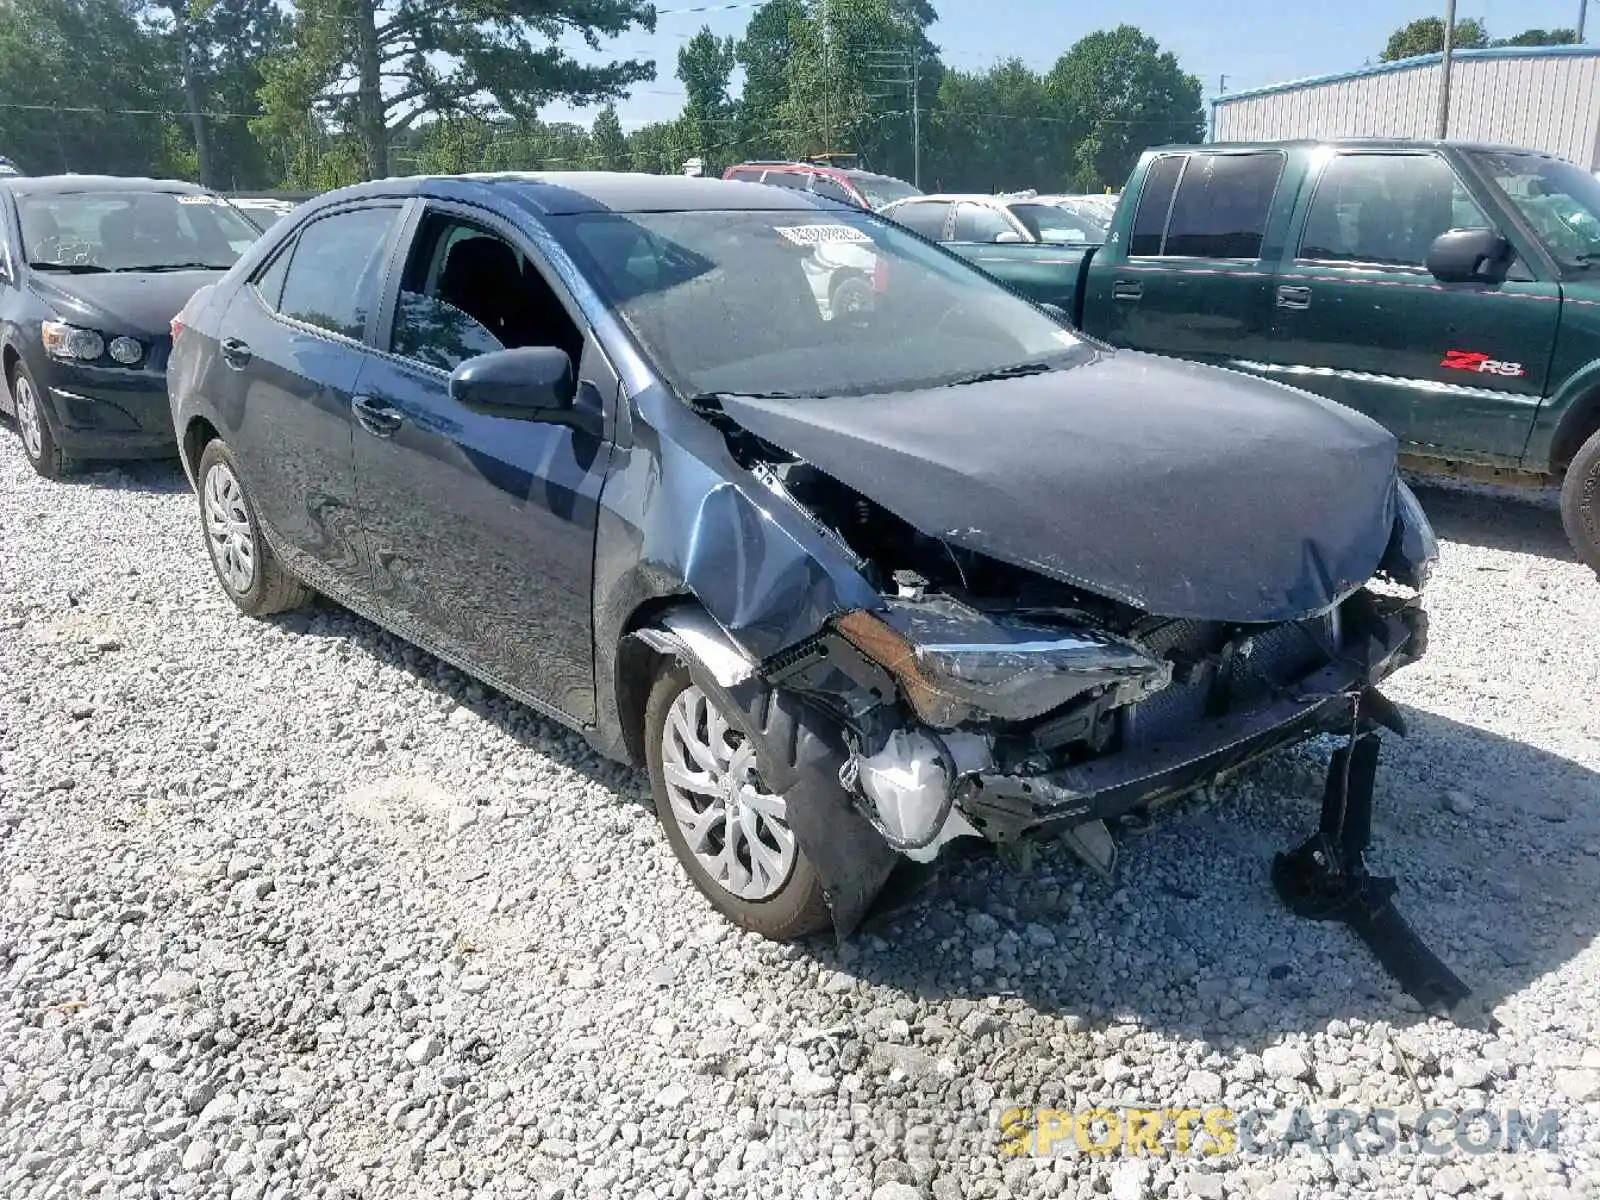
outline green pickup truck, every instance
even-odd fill
[[[1600,181],[1587,171],[1539,152],[1451,143],[1365,140],[1213,145],[1151,149],[1137,165],[1101,248],[1005,243],[948,243],[953,250],[1037,302],[1057,305],[1074,325],[1112,345],[1193,359],[1257,374],[1323,394],[1373,417],[1398,435],[1408,467],[1537,486],[1562,482],[1562,518],[1579,557],[1600,573]]]

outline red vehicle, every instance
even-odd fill
[[[772,161],[752,161],[730,167],[724,174],[723,179],[763,183],[811,193],[846,202],[867,210],[877,210],[894,201],[921,195],[919,189],[899,179],[854,168],[841,167],[818,162]]]

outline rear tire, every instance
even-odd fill
[[[38,389],[24,365],[19,361],[14,366],[9,384],[18,429],[25,455],[36,473],[45,479],[58,480],[70,472],[75,464],[62,453],[51,429]]]
[[[1566,533],[1580,560],[1600,575],[1600,430],[1596,430],[1580,448],[1568,467],[1561,495],[1561,512]]]
[[[224,442],[214,438],[203,450],[196,474],[202,529],[213,570],[224,592],[247,616],[266,616],[300,607],[309,601],[313,593],[284,567],[264,538],[234,456]]]
[[[775,940],[791,940],[827,927],[831,919],[821,883],[784,819],[784,798],[770,794],[755,773],[753,748],[675,661],[662,667],[645,705],[646,756],[655,806],[671,847],[695,885],[718,910],[737,925]]]

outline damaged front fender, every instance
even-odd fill
[[[849,756],[836,722],[794,694],[772,688],[757,672],[756,665],[704,611],[686,606],[664,614],[656,626],[635,631],[634,637],[658,652],[676,658],[727,719],[754,744],[763,783],[784,798],[787,823],[824,888],[837,935],[845,939],[860,925],[901,859],[855,808],[838,781]]]

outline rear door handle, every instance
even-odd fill
[[[1280,308],[1296,310],[1308,309],[1311,305],[1312,291],[1310,287],[1302,286],[1279,286],[1276,293],[1276,305]]]
[[[251,360],[252,355],[248,344],[236,337],[230,337],[222,340],[220,346],[222,356],[227,365],[235,369],[244,369]]]
[[[357,421],[367,432],[379,437],[389,438],[400,429],[404,421],[403,416],[386,401],[370,395],[358,395],[352,398],[352,410]]]
[[[1112,292],[1113,301],[1138,302],[1142,297],[1142,284],[1134,281],[1113,281]]]

